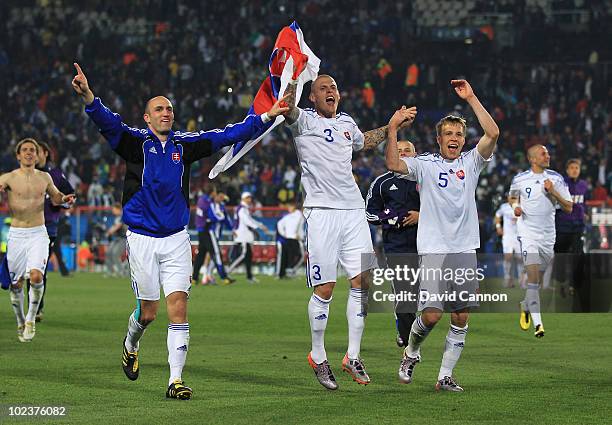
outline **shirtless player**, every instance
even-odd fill
[[[35,139],[27,138],[18,142],[15,151],[20,168],[0,176],[0,192],[7,192],[9,206],[12,222],[8,237],[7,251],[8,269],[11,278],[10,297],[17,321],[17,335],[21,342],[29,342],[35,336],[35,317],[40,299],[43,292],[43,276],[48,255],[49,238],[45,227],[44,210],[45,197],[47,193],[54,205],[73,204],[76,196],[62,194],[54,184],[49,174],[35,168],[40,148]],[[24,300],[23,281],[29,276],[31,282],[28,313],[24,316]]]

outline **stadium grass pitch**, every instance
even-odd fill
[[[189,304],[191,343],[183,378],[195,390],[192,401],[165,400],[168,373],[166,339],[167,322],[164,305],[141,341],[139,380],[128,381],[121,368],[121,347],[129,315],[135,304],[128,279],[103,278],[100,274],[77,274],[70,280],[51,273],[44,320],[37,327],[37,333],[32,343],[19,343],[7,293],[0,312],[0,404],[3,423],[138,424],[212,424],[302,423],[343,424],[368,423],[509,423],[568,424],[609,423],[612,395],[611,342],[612,314],[545,314],[546,334],[542,341],[518,328],[518,314],[478,314],[471,317],[466,347],[454,374],[466,393],[435,393],[434,386],[448,326],[437,326],[422,349],[423,362],[416,367],[413,384],[403,386],[396,381],[401,351],[395,344],[393,318],[387,314],[369,314],[361,352],[373,382],[366,387],[355,384],[339,367],[347,345],[345,308],[347,288],[345,279],[337,284],[326,335],[328,356],[341,388],[333,393],[321,388],[306,360],[311,342],[306,309],[309,292],[302,279],[280,281],[260,276],[261,284],[248,285],[243,277],[230,287],[194,287]],[[65,406],[67,410],[64,418],[31,418],[14,420],[6,416],[7,406]]]

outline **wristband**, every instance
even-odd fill
[[[266,123],[272,120],[272,119],[268,114],[267,112],[263,112],[265,113],[261,114],[261,118],[263,123]]]
[[[520,207],[520,204],[518,203],[514,203],[513,205],[512,203],[512,208],[515,209],[518,207]]]
[[[499,223],[496,223],[495,227],[498,229],[502,227],[503,226]]]

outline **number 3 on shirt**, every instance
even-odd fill
[[[312,267],[313,271],[314,269],[313,278],[318,281],[321,280],[320,270],[320,266],[318,265],[313,265]]]
[[[332,130],[330,129],[325,129],[324,132],[326,134],[325,141],[330,142],[330,143],[334,141],[334,139],[332,135]]]
[[[439,175],[439,179],[438,186],[442,188],[444,188],[448,186],[448,174],[443,172],[440,172]]]

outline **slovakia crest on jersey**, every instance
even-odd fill
[[[456,176],[461,180],[463,180],[465,178],[465,174],[463,170],[459,170],[456,172]]]
[[[180,153],[178,152],[173,152],[171,156],[173,163],[177,164],[180,163],[181,159]]]
[[[344,134],[345,137],[350,141],[351,139],[349,131],[345,131]]]

